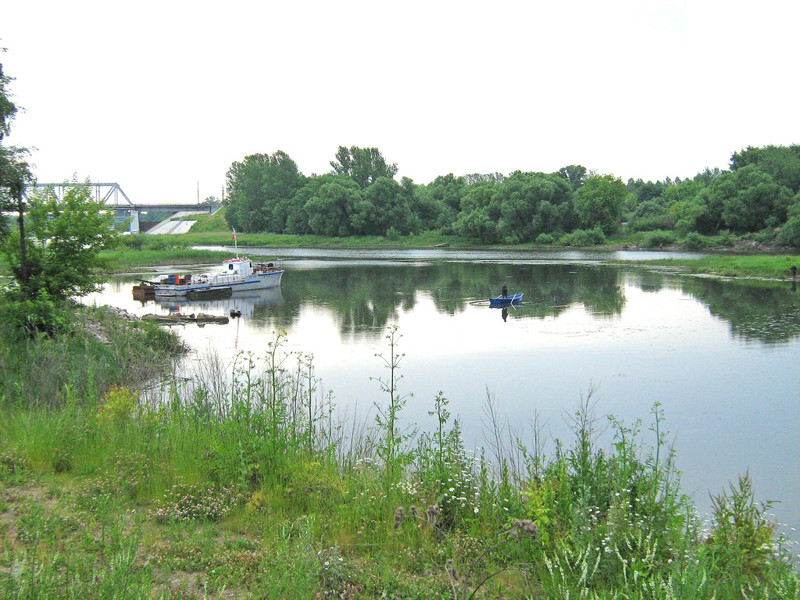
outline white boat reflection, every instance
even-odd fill
[[[282,305],[284,301],[280,287],[262,289],[234,291],[230,297],[221,299],[209,300],[194,300],[171,298],[156,298],[156,304],[163,309],[167,309],[171,313],[219,314],[237,317],[241,316],[248,317],[252,316],[256,308]]]

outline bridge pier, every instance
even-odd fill
[[[129,232],[132,234],[139,234],[140,230],[139,211],[135,209],[132,209],[128,211],[130,215],[130,219]]]

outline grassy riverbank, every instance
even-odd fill
[[[162,401],[140,390],[129,374],[133,364],[147,374],[163,368],[163,351],[174,351],[166,336],[136,322],[120,327],[109,313],[86,311],[69,336],[23,343],[3,331],[0,355],[3,408],[0,412],[0,597],[105,599],[280,598],[427,599],[508,598],[667,599],[800,598],[800,578],[789,554],[775,539],[775,529],[746,476],[715,496],[713,522],[701,524],[689,499],[682,494],[666,440],[668,417],[655,406],[649,428],[593,417],[590,400],[574,407],[572,434],[552,456],[542,453],[533,431],[518,440],[505,436],[497,406],[487,398],[492,443],[477,455],[464,447],[444,397],[427,399],[438,426],[414,436],[399,426],[405,402],[392,386],[400,372],[398,337],[391,330],[386,339],[386,371],[378,375],[374,399],[380,421],[368,425],[338,420],[307,355],[287,352],[287,340],[279,334],[260,357],[240,356],[229,381],[216,358],[208,357],[199,376],[190,381],[165,381]],[[599,447],[596,432],[610,426],[614,433],[613,445]]]
[[[800,255],[722,255],[717,254],[695,259],[665,259],[654,261],[648,261],[644,264],[677,267],[694,274],[705,274],[726,277],[784,279],[791,279],[791,265],[800,266]]]

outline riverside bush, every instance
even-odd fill
[[[604,244],[607,238],[601,228],[597,227],[590,230],[577,229],[570,233],[562,235],[559,239],[558,244],[564,246],[594,246]]]
[[[681,241],[682,245],[690,249],[700,249],[706,247],[707,243],[705,238],[697,232],[692,231],[687,234]]]
[[[659,247],[662,245],[670,245],[675,243],[676,237],[674,233],[670,231],[652,231],[642,236],[641,246],[647,248],[652,248]]]

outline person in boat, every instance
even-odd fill
[[[502,287],[501,294],[501,295],[503,298],[507,298],[508,296],[508,288],[506,284],[504,283]]]

